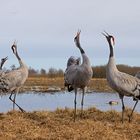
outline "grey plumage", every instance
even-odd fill
[[[140,79],[140,71],[138,72],[137,72],[135,76]]]
[[[72,56],[68,59],[67,63],[67,67],[65,71],[64,76],[65,86],[67,86],[69,92],[73,90],[74,88],[73,89],[72,84],[71,86],[66,78],[67,77],[66,73],[70,66],[71,68],[72,64],[73,66],[76,65],[80,65],[81,60],[80,62],[80,60],[82,59],[78,58],[77,59],[73,56]]]
[[[77,59],[73,56],[72,56],[68,59],[67,64],[67,68],[72,65],[80,65],[80,58],[77,58]]]
[[[69,87],[68,88],[68,91],[70,91],[74,89],[75,93],[74,105],[75,105],[74,120],[75,122],[76,112],[76,100],[77,90],[78,88],[82,89],[83,93],[82,93],[81,110],[81,115],[82,117],[83,107],[84,98],[85,90],[86,86],[88,85],[91,78],[92,78],[92,74],[93,74],[90,62],[88,57],[85,53],[80,44],[79,37],[80,39],[80,31],[78,31],[76,36],[74,40],[81,53],[83,61],[81,65],[79,59],[75,59],[74,57],[70,57],[67,64],[67,68],[65,72],[64,78],[65,82],[65,86]],[[70,62],[72,63],[69,63]]]
[[[115,61],[113,47],[114,37],[105,32],[103,34],[106,38],[109,44],[110,52],[109,60],[106,68],[106,72],[107,80],[111,88],[112,88],[116,91],[117,91],[122,102],[122,123],[124,120],[124,115],[125,107],[123,99],[125,95],[126,96],[133,97],[133,101],[134,99],[136,102],[129,117],[129,123],[132,119],[133,112],[137,104],[139,99],[140,99],[140,79],[139,79],[136,77],[130,75],[126,73],[122,72],[119,71],[116,66]]]
[[[22,87],[28,76],[28,69],[27,67],[21,59],[18,54],[17,49],[17,45],[14,43],[11,48],[12,49],[14,54],[17,58],[20,65],[20,67],[16,69],[6,73],[5,74],[0,80],[0,90],[3,92],[7,92],[11,93],[10,97],[9,98],[13,103],[13,110],[16,104],[17,105],[21,111],[25,111],[15,102],[16,94],[20,91],[18,90]],[[12,100],[12,96],[14,93],[14,97]]]

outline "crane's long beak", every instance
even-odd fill
[[[105,30],[102,34],[106,37],[110,36]]]
[[[101,34],[106,37],[108,36],[104,33]]]
[[[106,35],[110,36],[105,30],[103,31],[107,34]]]
[[[4,58],[6,62],[7,59],[8,60],[8,56]]]

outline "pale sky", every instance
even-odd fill
[[[140,30],[140,0],[127,1],[129,0],[89,0],[0,0],[0,58],[7,56],[10,58],[4,67],[8,68],[14,63],[18,68],[18,63],[10,48],[15,39],[18,41],[18,48],[19,54],[24,61],[27,65],[37,69],[45,68],[47,70],[51,67],[65,69],[66,67],[67,59],[72,55],[77,57],[81,56],[79,50],[75,46],[73,39],[75,36],[78,29],[81,29],[81,45],[90,59],[92,66],[103,65],[107,63],[109,54],[109,50],[108,45],[106,39],[102,36],[101,32],[105,30],[110,34],[114,35],[115,39],[115,55],[117,64],[124,64],[134,66],[140,66]]]

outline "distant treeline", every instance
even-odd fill
[[[134,76],[139,70],[140,72],[140,67],[133,67],[126,65],[117,65],[118,70],[121,70],[119,71],[124,72]],[[93,77],[96,78],[105,78],[106,76],[106,66],[104,65],[105,66],[100,66],[92,67],[93,71]]]
[[[45,76],[49,78],[62,77],[64,76],[64,71],[62,69],[50,68],[49,69],[47,72],[44,68],[43,70],[43,68],[39,70],[35,70],[35,69],[30,67],[29,70],[29,76]],[[98,66],[92,67],[93,71],[93,78],[105,78],[106,76],[106,66],[104,65],[102,66]],[[127,73],[131,75],[135,75],[139,70],[140,72],[140,67],[133,67],[125,65],[117,65],[117,68],[121,71]]]
[[[50,68],[49,69],[47,72],[46,70],[42,68],[39,70],[35,70],[35,69],[30,67],[29,70],[29,76],[43,76],[44,77],[45,76],[51,78],[59,77],[63,77],[64,75],[64,71],[62,69]]]

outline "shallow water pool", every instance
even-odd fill
[[[29,93],[31,92],[27,93],[18,94],[16,98],[16,101],[24,110],[29,111],[50,110],[49,111],[57,110],[55,109],[59,108],[66,108],[64,107],[70,108],[74,108],[74,93],[62,92],[58,92],[53,94],[51,93]],[[104,93],[99,93],[94,92],[86,94],[85,93],[84,104],[84,109],[92,107],[95,107],[103,111],[112,110],[121,111],[121,101],[119,98],[118,94]],[[2,95],[4,96],[0,96],[0,112],[6,112],[11,110],[12,108],[12,103],[9,99],[9,95]],[[125,97],[124,100],[126,106],[130,108],[132,108],[135,102],[129,97]],[[77,108],[80,108],[82,94],[77,94]],[[112,106],[107,103],[110,101],[116,101],[119,103],[116,105],[112,105]],[[140,104],[138,103],[135,111],[140,112]]]

